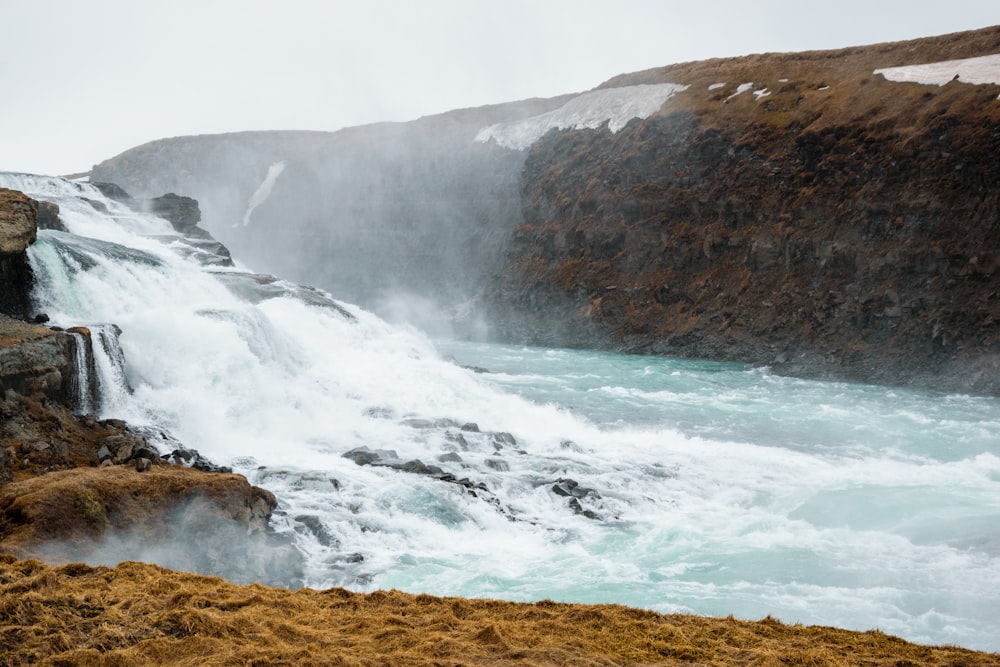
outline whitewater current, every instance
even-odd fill
[[[1000,651],[1000,399],[788,378],[740,365],[428,339],[414,328],[395,326],[329,295],[240,269],[206,266],[165,220],[128,210],[89,185],[35,176],[0,174],[0,184],[58,204],[69,233],[42,231],[29,253],[36,278],[35,305],[61,326],[116,324],[125,358],[124,373],[114,376],[115,364],[94,363],[102,375],[99,415],[154,427],[274,492],[280,503],[273,527],[294,537],[306,560],[306,584],[508,599],[619,603],[662,611],[757,619],[769,614],[786,622],[881,630],[918,642]]]

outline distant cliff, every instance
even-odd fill
[[[524,153],[473,140],[482,126],[541,114],[561,105],[566,97],[455,111],[406,123],[385,123],[331,132],[253,132],[166,139],[139,146],[94,167],[90,179],[115,183],[139,197],[179,191],[199,200],[205,228],[252,268],[328,289],[340,298],[383,311],[401,306],[416,316],[422,308],[454,309],[480,290],[485,277],[497,269],[503,244],[513,226],[521,223],[520,177]],[[424,323],[443,317],[434,311]]]
[[[247,260],[376,308],[393,288],[441,305],[453,315],[471,312],[489,322],[492,334],[504,340],[745,361],[792,373],[1000,393],[1000,161],[1000,63],[993,59],[920,68],[912,66],[1000,55],[1000,26],[967,33],[836,51],[762,55],[688,63],[620,76],[583,95],[445,114],[409,123],[355,128],[334,134],[274,133],[172,139],[140,147],[96,166],[92,178],[115,181],[134,191],[187,191],[202,200],[208,227]],[[211,189],[228,205],[210,211]]]

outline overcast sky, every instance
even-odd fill
[[[129,148],[161,137],[257,129],[330,129],[387,120],[406,120],[457,108],[586,90],[617,74],[691,60],[764,52],[835,48],[933,35],[1000,24],[1000,0],[828,0],[821,3],[804,0],[693,0],[689,2],[635,0],[189,0],[0,0],[0,170],[63,174],[80,171]]]

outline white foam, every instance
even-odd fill
[[[659,110],[665,102],[678,93],[686,90],[689,86],[671,83],[659,84],[647,84],[591,91],[575,97],[561,107],[550,112],[515,122],[495,124],[481,129],[475,139],[480,142],[496,141],[500,146],[520,150],[528,148],[551,129],[595,129],[605,124],[612,133],[618,132],[633,118],[645,119]]]

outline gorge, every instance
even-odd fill
[[[258,605],[358,609],[391,606],[388,617],[368,628],[388,652],[416,609],[440,595],[455,618],[432,622],[445,634],[433,656],[474,660],[557,664],[572,657],[525,635],[507,612],[549,627],[620,627],[668,660],[768,661],[767,649],[707,648],[666,627],[687,613],[764,619],[751,632],[771,636],[786,622],[884,630],[913,641],[997,651],[999,454],[995,307],[997,86],[974,61],[1000,49],[1000,29],[834,52],[774,55],[691,63],[620,77],[590,92],[331,133],[253,133],[168,139],[134,149],[93,168],[89,183],[21,174],[0,174],[0,186],[29,193],[5,208],[39,220],[44,207],[57,221],[3,250],[3,310],[18,319],[49,318],[48,326],[3,319],[0,367],[4,391],[0,546],[19,555],[60,559],[37,549],[48,524],[64,525],[85,548],[60,557],[90,562],[57,569],[3,559],[4,609],[22,620],[54,607],[62,636],[111,587],[141,581],[156,594],[129,616],[146,624],[125,639],[98,632],[85,650],[16,622],[2,630],[27,651],[65,650],[65,661],[107,655],[162,657],[183,644],[203,659],[251,624]],[[822,644],[889,664],[946,658],[870,631]],[[217,566],[228,561],[250,580],[323,589],[284,596],[117,562],[131,557],[240,580]],[[157,512],[110,553],[93,549],[92,536]],[[271,620],[253,636],[321,643],[317,632]],[[146,547],[179,539],[173,524],[201,530],[174,562]],[[657,660],[633,644],[593,658],[593,665]],[[274,640],[268,659],[322,662]],[[559,605],[550,600],[630,605],[653,612]],[[995,665],[996,655],[956,652],[949,660]],[[449,596],[530,601],[524,603],[466,603]],[[121,611],[114,591],[99,604],[101,614]],[[788,641],[784,654],[821,662]],[[192,471],[192,459],[231,470]],[[895,81],[934,74],[936,84]],[[735,621],[708,633],[730,638]],[[937,68],[874,71],[932,62]],[[80,358],[94,379],[81,383]]]
[[[768,364],[775,372],[988,393],[997,392],[996,234],[997,74],[989,55],[1000,51],[1000,28],[838,51],[764,55],[681,64],[615,78],[586,94],[445,113],[409,123],[372,125],[330,133],[248,133],[167,139],[138,147],[93,167],[92,180],[111,181],[142,197],[181,191],[200,200],[207,229],[252,266],[325,289],[395,320],[411,321],[431,332],[500,340]],[[891,80],[882,70],[944,62],[932,84]],[[269,195],[250,210],[249,203],[270,172]]]

